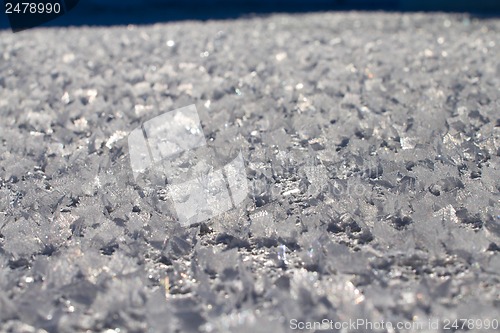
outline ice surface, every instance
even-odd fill
[[[291,318],[307,321],[358,319],[404,321],[431,318],[496,317],[499,309],[498,290],[500,231],[499,86],[500,22],[463,14],[371,13],[342,12],[256,17],[240,20],[166,23],[157,25],[96,28],[40,29],[21,34],[0,33],[0,322],[1,332],[288,332]],[[194,218],[186,224],[179,219],[176,204],[198,209],[211,193],[210,211],[219,212],[230,206],[234,208],[204,221]],[[171,161],[157,173],[147,171],[151,164]],[[227,192],[217,192],[212,184],[227,180]],[[166,112],[195,104],[197,116],[189,106],[184,113]],[[200,216],[211,217],[210,213],[200,210]]]

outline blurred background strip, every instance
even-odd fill
[[[181,0],[79,0],[77,7],[61,17],[42,25],[45,26],[103,26],[137,24],[150,24],[162,22],[185,20],[234,19],[255,14],[288,13],[298,13],[328,11],[347,11],[351,10],[376,11],[395,11],[410,12],[414,11],[457,12],[470,13],[484,17],[493,16],[497,17],[500,13],[500,0]],[[0,29],[10,28],[5,14],[0,14]]]
[[[282,6],[285,12],[288,6],[295,6],[312,7],[320,5],[329,6],[340,8],[364,8],[402,10],[409,10],[424,11],[428,10],[445,11],[469,11],[500,10],[500,0],[185,0],[181,1],[177,0],[89,0],[85,1],[81,1],[81,6],[93,6],[113,8],[122,7],[144,7],[149,5],[160,6],[188,6],[192,5],[213,6],[220,6],[219,8],[223,10],[225,6],[236,7],[240,6],[257,8],[261,7]]]

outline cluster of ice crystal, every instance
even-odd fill
[[[0,331],[45,332],[287,332],[290,320],[309,321],[356,319],[406,321],[428,318],[496,317],[499,309],[498,296],[500,233],[500,134],[499,130],[500,22],[449,15],[357,13],[325,13],[294,16],[285,15],[229,21],[172,23],[145,27],[42,29],[14,35],[0,31],[0,290]],[[182,227],[164,181],[145,177],[141,183],[133,178],[126,135],[146,122],[168,111],[193,104],[198,108],[201,126],[207,145],[219,149],[213,160],[242,152],[250,192],[241,205],[206,221]],[[178,160],[179,170],[187,174],[198,161]]]

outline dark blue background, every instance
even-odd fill
[[[336,10],[374,10],[397,11],[446,11],[469,12],[485,16],[496,15],[500,12],[500,0],[186,0],[182,1],[174,0],[81,0],[76,8],[63,16],[45,24],[42,26],[103,25],[143,24],[168,21],[190,19],[214,19],[235,18],[247,15],[280,12],[302,12]],[[0,17],[0,29],[9,28],[8,21],[3,7]]]

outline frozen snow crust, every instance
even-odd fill
[[[467,318],[498,318],[500,259],[500,158],[500,22],[456,15],[426,14],[334,13],[301,15],[282,15],[230,21],[187,22],[138,27],[36,29],[16,34],[0,32],[0,323],[0,332],[122,332],[289,332],[291,320],[309,321],[357,319],[395,321]],[[242,151],[251,193],[238,208],[191,227],[180,227],[161,183],[135,183],[129,162],[127,136],[136,127],[161,113],[195,103],[207,142],[228,152]]]

